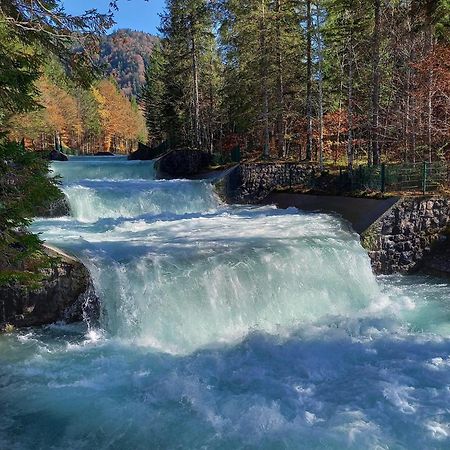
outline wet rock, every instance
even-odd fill
[[[113,156],[114,158],[115,154],[114,153],[107,151],[102,151],[95,153],[94,156]]]
[[[150,147],[143,144],[139,142],[137,151],[132,153],[128,156],[128,160],[140,160],[144,161],[156,159],[156,158],[160,157],[163,153],[167,151],[167,145],[164,143],[156,147]]]
[[[442,276],[450,279],[450,236],[445,236],[440,239],[436,241],[432,250],[425,258],[423,262],[423,270],[428,273],[437,276]]]
[[[155,167],[160,178],[171,177],[169,178],[184,177],[191,177],[196,175],[207,169],[211,162],[211,155],[205,152],[199,150],[185,149],[177,149],[169,152],[157,160]]]
[[[68,200],[66,196],[62,194],[61,198],[60,198],[50,203],[47,207],[43,208],[39,208],[36,212],[36,216],[41,217],[50,218],[54,218],[68,216],[71,214],[70,205]]]
[[[52,150],[48,156],[48,159],[52,161],[68,161],[69,159],[67,155],[63,153],[56,150]]]
[[[14,283],[0,287],[0,329],[7,324],[17,327],[35,326],[48,324],[60,321],[64,321],[68,323],[80,321],[84,319],[95,320],[99,317],[99,301],[93,289],[90,275],[88,269],[79,261],[56,249],[45,247],[46,253],[54,259],[50,267],[39,270],[44,279],[36,286],[27,287]]]

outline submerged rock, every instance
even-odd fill
[[[111,152],[107,151],[101,151],[96,153],[95,152],[94,156],[115,156],[115,154]]]
[[[68,161],[69,159],[67,155],[63,153],[56,150],[52,150],[48,156],[48,159],[52,161]]]
[[[52,258],[51,266],[39,270],[39,273],[44,279],[35,286],[26,286],[16,283],[0,286],[0,329],[7,325],[17,327],[38,326],[63,321],[69,323],[85,320],[92,321],[97,320],[99,315],[99,301],[93,289],[90,275],[88,269],[78,260],[54,248],[44,247],[45,252]]]
[[[156,163],[155,167],[159,176],[162,177],[168,176],[169,177],[190,177],[198,174],[206,169],[211,162],[211,155],[204,151],[189,149],[178,149],[169,152],[160,158]]]

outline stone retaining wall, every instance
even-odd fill
[[[440,248],[439,242],[450,240],[450,199],[445,197],[405,197],[395,202],[384,214],[381,200],[379,209],[375,205],[373,217],[368,216],[366,222],[375,221],[361,235],[362,244],[368,251],[374,271],[379,274],[409,273],[426,267],[426,263]],[[291,163],[244,163],[234,168],[216,185],[220,194],[230,203],[261,203],[266,197],[273,202],[273,198],[267,196],[275,190],[295,186],[301,186],[328,192],[330,187],[328,178],[319,172],[318,168],[307,164]],[[298,194],[290,194],[289,199],[284,202],[283,207],[298,206]],[[324,209],[322,201],[317,203],[317,209],[340,213],[332,205]],[[340,197],[347,205],[351,199]],[[315,210],[314,206],[310,201],[309,210]],[[440,262],[446,256],[439,258]],[[389,199],[383,201],[389,203]]]
[[[362,244],[368,251],[374,271],[380,274],[403,273],[410,273],[421,268],[425,257],[447,239],[448,229],[450,225],[450,199],[442,197],[418,198],[405,198],[401,199],[362,234]]]
[[[308,164],[294,163],[243,163],[230,172],[222,183],[221,190],[223,194],[229,202],[238,203],[254,203],[260,201],[274,190],[282,188],[288,188],[292,186],[310,186],[312,182],[319,172],[317,168]]]

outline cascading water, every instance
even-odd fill
[[[219,201],[208,182],[179,180],[154,180],[153,164],[129,162],[121,158],[74,158],[68,163],[55,163],[55,171],[62,175],[73,217],[38,221],[32,226],[50,242],[80,257],[88,265],[103,306],[100,330],[87,330],[80,326],[56,325],[0,337],[0,403],[3,408],[0,424],[0,448],[153,449],[243,448],[368,449],[449,448],[450,442],[450,338],[450,285],[426,278],[374,277],[357,236],[338,218],[322,214],[307,214],[294,210],[281,211],[273,207],[226,206]]]

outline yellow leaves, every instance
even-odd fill
[[[102,80],[95,89],[94,95],[99,105],[99,110],[105,137],[105,146],[108,147],[112,138],[115,142],[118,148],[112,150],[116,150],[127,151],[122,140],[137,140],[143,134],[145,134],[145,123],[142,114],[140,110],[133,110],[132,105],[128,98],[120,91],[112,81],[106,80]]]
[[[83,117],[81,101],[76,94],[55,84],[43,75],[36,84],[40,94],[38,100],[42,108],[32,112],[14,116],[9,122],[10,137],[20,141],[23,137],[46,146],[52,145],[54,135],[58,134],[66,146],[72,148],[82,148],[85,139],[93,140],[87,131],[87,124],[83,124]],[[146,130],[145,121],[139,108],[134,107],[130,101],[117,87],[113,81],[103,79],[90,89],[100,121],[100,148],[106,150],[110,150],[112,145],[114,151],[128,151],[132,142],[142,139],[146,139]]]

